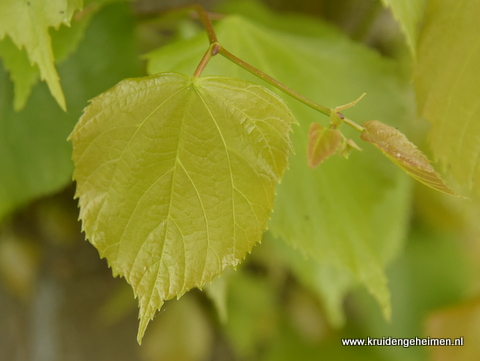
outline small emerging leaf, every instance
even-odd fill
[[[309,138],[308,145],[308,163],[311,168],[315,168],[325,160],[336,153],[342,142],[342,135],[340,131],[336,129],[328,128],[323,127],[320,123],[312,123],[309,130],[308,137]]]
[[[241,80],[224,77],[207,77],[195,79],[176,73],[164,73],[144,78],[126,80],[92,100],[71,135],[81,219],[87,237],[109,263],[114,273],[125,277],[139,299],[140,310],[139,343],[149,321],[166,300],[180,296],[193,287],[202,287],[229,266],[237,266],[261,238],[272,210],[276,184],[283,175],[291,148],[289,133],[295,119],[282,100],[264,87]]]
[[[397,129],[387,125],[379,121],[373,120],[361,124],[365,128],[361,134],[361,138],[366,141],[371,143],[379,149],[390,159],[410,175],[422,183],[436,190],[447,194],[456,195],[445,183],[438,173],[435,172],[428,159],[413,143],[408,140],[406,136]]]
[[[362,147],[361,149],[353,140],[349,138],[345,138],[339,148],[339,156],[344,157],[347,159],[353,149],[358,149],[356,150],[362,151]]]

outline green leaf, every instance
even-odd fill
[[[418,32],[419,26],[424,16],[426,4],[426,0],[382,0],[384,6],[389,7],[391,10],[395,19],[396,19],[405,35],[407,43],[411,52],[415,55],[417,46]]]
[[[133,23],[127,4],[117,4],[107,7],[95,17],[76,53],[58,67],[63,80],[69,108],[68,114],[62,111],[51,96],[45,83],[40,83],[33,87],[32,94],[24,109],[18,112],[13,109],[13,88],[7,74],[0,65],[0,162],[2,171],[0,173],[0,221],[8,213],[34,199],[60,190],[71,182],[73,167],[71,159],[71,145],[66,141],[88,100],[116,83],[123,78],[138,75],[139,63],[134,42]],[[122,57],[122,62],[118,62],[118,57]]]
[[[34,86],[37,82],[40,76],[40,72],[38,66],[34,65],[32,66],[25,49],[20,49],[11,41],[10,37],[5,37],[0,43],[0,58],[3,59],[5,68],[10,72],[10,76],[14,84],[14,108],[17,112],[24,108]],[[52,49],[55,61],[57,64],[62,62],[72,53],[77,49],[80,42],[84,37],[85,32],[94,15],[106,5],[113,2],[122,0],[86,0],[85,7],[82,11],[76,13],[68,26],[60,26],[58,30],[50,29],[49,33],[51,37]]]
[[[480,40],[478,36],[480,29],[478,18],[480,11],[480,2],[463,0],[453,2],[446,0],[433,0],[428,2],[428,7],[419,42],[418,55],[414,78],[419,109],[421,113],[432,125],[429,138],[434,155],[457,180],[480,191],[480,121],[480,108],[477,103],[480,92],[480,66]]]
[[[50,0],[31,1],[3,0],[0,4],[0,40],[8,35],[16,46],[20,49],[25,48],[27,54],[31,64],[38,66],[42,80],[46,81],[53,96],[63,110],[67,110],[64,95],[60,85],[59,78],[54,65],[54,59],[49,32],[50,27],[58,28],[62,24],[69,25],[74,12],[83,6],[83,0]]]
[[[340,131],[336,129],[328,128],[323,127],[320,123],[312,123],[308,135],[309,139],[308,152],[308,160],[310,168],[315,168],[326,159],[335,154],[340,147],[342,142],[342,135]]]
[[[456,195],[446,184],[440,176],[431,165],[427,157],[412,143],[408,140],[406,136],[397,129],[375,120],[362,123],[364,129],[361,134],[362,139],[373,144],[379,149],[391,160],[406,172],[420,182],[436,190],[447,194]]]
[[[372,293],[380,303],[386,315],[389,313],[389,294],[384,273],[385,264],[398,253],[405,233],[409,210],[409,178],[388,162],[374,148],[351,154],[349,162],[339,158],[333,158],[313,170],[307,165],[308,129],[312,119],[318,119],[318,113],[281,93],[301,125],[291,136],[296,155],[290,156],[289,169],[277,190],[278,194],[269,228],[275,236],[281,238],[318,262],[325,262],[349,272]],[[218,37],[223,46],[234,54],[310,99],[330,107],[348,102],[366,91],[369,95],[357,106],[347,110],[350,119],[387,119],[396,124],[415,117],[409,84],[397,75],[399,71],[396,65],[364,47],[352,42],[323,22],[309,23],[308,37],[270,29],[238,15],[227,17],[217,24]],[[187,73],[193,73],[208,44],[205,33],[195,38],[171,44],[148,54],[150,72],[170,70]],[[239,77],[259,83],[257,78],[220,56],[215,56],[204,70],[204,74],[218,74]],[[359,135],[347,128],[344,134],[350,138]],[[253,8],[248,13],[255,13]]]
[[[345,322],[345,316],[343,308],[343,299],[355,283],[351,272],[344,268],[337,268],[325,262],[318,262],[312,258],[307,258],[298,250],[294,250],[284,242],[279,242],[272,237],[270,232],[266,232],[261,247],[268,247],[267,250],[269,258],[277,257],[287,264],[293,275],[321,301],[324,306],[328,320],[333,327],[339,328],[343,326]]]
[[[283,174],[291,147],[289,135],[294,118],[282,100],[263,87],[240,80],[222,77],[191,78],[177,73],[165,73],[145,78],[125,80],[93,100],[71,134],[74,149],[73,156],[76,168],[74,172],[84,228],[87,237],[108,261],[115,274],[124,276],[133,287],[140,303],[140,324],[138,338],[140,342],[149,321],[165,300],[180,296],[193,287],[201,287],[229,266],[237,266],[261,238],[272,208],[276,184]]]
[[[253,360],[258,359],[259,350],[263,348],[271,342],[277,331],[279,318],[284,313],[280,311],[280,304],[277,296],[279,292],[271,282],[264,278],[258,275],[249,273],[244,270],[240,270],[231,275],[233,276],[228,288],[228,321],[224,327],[225,332],[239,359],[248,360]]]

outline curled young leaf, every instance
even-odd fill
[[[315,168],[316,167],[325,160],[336,153],[342,142],[342,135],[340,131],[336,129],[328,128],[323,127],[320,123],[312,123],[309,130],[308,137],[308,163],[311,168]]]
[[[408,140],[406,136],[397,129],[387,125],[379,121],[373,120],[361,124],[364,128],[361,134],[361,139],[371,143],[379,149],[390,159],[411,176],[426,185],[436,190],[444,193],[459,196],[449,188],[444,181],[431,165],[428,159],[413,143]]]

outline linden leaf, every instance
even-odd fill
[[[72,16],[75,10],[80,9],[83,5],[83,0],[38,0],[34,1],[2,0],[0,3],[0,40],[8,35],[19,50],[25,48],[27,54],[31,65],[37,65],[39,69],[42,80],[46,81],[52,94],[62,109],[66,109],[65,99],[60,84],[58,75],[54,65],[54,58],[49,31],[50,26],[57,28],[62,24],[69,25]],[[25,100],[18,100],[16,104],[18,108]],[[22,92],[22,97],[26,96]]]
[[[323,127],[320,123],[312,123],[309,130],[308,137],[309,138],[308,145],[308,163],[311,168],[316,168],[321,163],[332,155],[334,155],[339,148],[342,142],[342,135],[340,131],[336,129],[328,128]]]
[[[452,195],[456,195],[445,183],[438,173],[435,172],[428,159],[415,145],[408,140],[406,136],[397,129],[387,125],[379,121],[373,120],[361,124],[365,128],[361,134],[361,138],[366,141],[371,143],[379,149],[390,159],[411,176],[426,185],[438,191]]]
[[[180,296],[193,287],[201,287],[229,266],[236,266],[261,238],[272,210],[276,184],[283,175],[291,148],[289,133],[295,119],[282,100],[264,87],[238,79],[214,76],[195,79],[176,73],[164,73],[153,76],[126,80],[92,100],[71,135],[80,212],[86,236],[108,262],[115,274],[124,276],[133,288],[140,305],[139,343],[149,321],[166,300]]]

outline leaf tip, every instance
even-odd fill
[[[141,299],[140,304],[139,321],[140,319],[139,326],[137,336],[137,341],[139,345],[141,345],[146,329],[149,323],[154,317],[157,310],[157,307],[154,306],[150,304],[144,305]],[[163,302],[162,300],[159,306],[158,304],[158,309],[159,309],[163,306]]]

